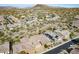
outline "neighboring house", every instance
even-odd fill
[[[64,39],[70,39],[70,32],[67,30],[63,30],[62,29],[61,34],[64,35]]]
[[[61,33],[57,32],[45,32],[44,34],[49,38],[54,41],[57,42],[63,42],[63,39],[64,37]]]
[[[63,30],[59,31],[59,30],[54,31],[57,32],[61,33],[64,37],[64,39],[70,39],[70,32],[67,30]]]

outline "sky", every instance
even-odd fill
[[[49,6],[53,6],[60,7],[73,8],[79,8],[79,4],[46,4]],[[9,6],[21,8],[31,7],[35,5],[36,4],[0,4],[0,6]]]

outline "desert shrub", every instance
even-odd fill
[[[67,41],[67,39],[63,39],[63,41]]]
[[[72,33],[71,31],[70,36],[71,39],[75,37],[76,36],[73,31]]]
[[[20,54],[30,54],[24,50],[23,50],[18,53]]]
[[[48,48],[48,45],[46,44],[43,45],[45,46],[43,47]]]

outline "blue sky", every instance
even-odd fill
[[[79,8],[79,4],[51,4],[48,6],[56,6],[69,8]]]
[[[34,6],[36,4],[0,4],[0,6],[9,6],[21,8],[30,7]],[[74,8],[79,8],[79,4],[48,4],[46,5],[53,6],[61,7]]]

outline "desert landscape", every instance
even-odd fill
[[[3,6],[5,7],[0,6],[0,53],[7,54],[38,54],[42,53],[42,52],[52,48],[63,43],[64,43],[77,37],[79,38],[79,13],[79,8],[70,8],[60,7],[50,6],[42,4],[37,4],[32,7],[28,8],[15,8],[17,7]],[[58,54],[79,54],[79,39],[78,40],[76,44],[75,44],[71,47],[67,48],[67,50],[63,50]]]

